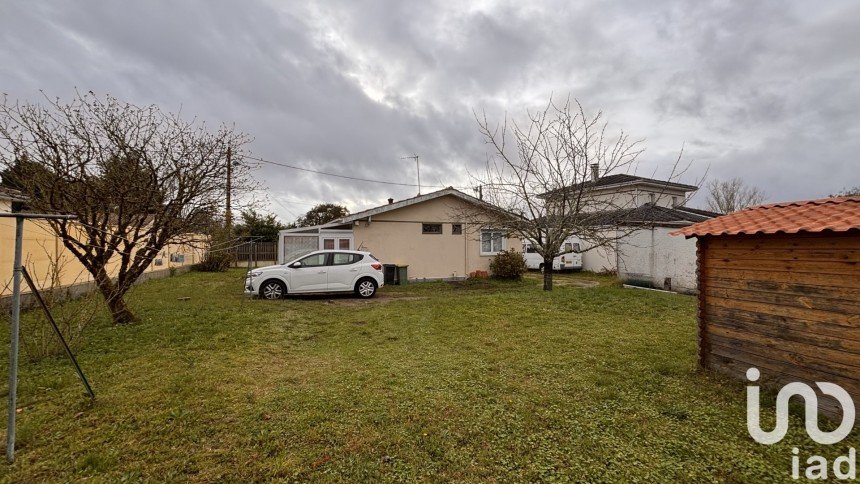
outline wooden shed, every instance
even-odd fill
[[[860,401],[860,197],[842,197],[753,207],[686,227],[673,234],[697,238],[698,316],[698,357],[700,366],[744,379],[748,367],[760,369],[763,384],[777,386],[794,381],[806,382],[827,381],[839,384],[849,392],[856,403]],[[820,409],[832,417],[841,413],[834,400],[820,399]]]

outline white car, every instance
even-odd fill
[[[264,267],[248,271],[245,281],[245,294],[255,295],[267,299],[280,299],[289,294],[301,294],[347,292],[353,292],[360,297],[365,298],[373,297],[378,289],[384,285],[383,268],[381,262],[368,252],[341,250],[320,250],[302,256],[285,264]]]

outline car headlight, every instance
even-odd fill
[[[250,277],[256,277],[262,275],[262,271],[252,271],[254,270],[250,271],[246,274]]]

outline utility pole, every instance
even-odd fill
[[[227,160],[226,185],[226,202],[225,223],[225,227],[229,230],[232,225],[231,196],[232,186],[232,147],[228,145],[226,154]]]
[[[400,159],[414,159],[416,163],[417,182],[418,186],[418,194],[420,197],[421,193],[420,170],[419,159],[419,155],[415,154],[414,154],[410,156],[405,156]]]

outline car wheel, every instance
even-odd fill
[[[260,297],[271,300],[282,299],[286,295],[287,291],[286,286],[281,281],[275,280],[266,280],[260,287]]]
[[[544,265],[545,264],[541,263],[538,269],[540,273],[544,272]]]
[[[364,298],[369,298],[374,296],[376,292],[377,288],[377,284],[374,280],[369,278],[359,280],[355,288],[355,292],[359,297]]]

